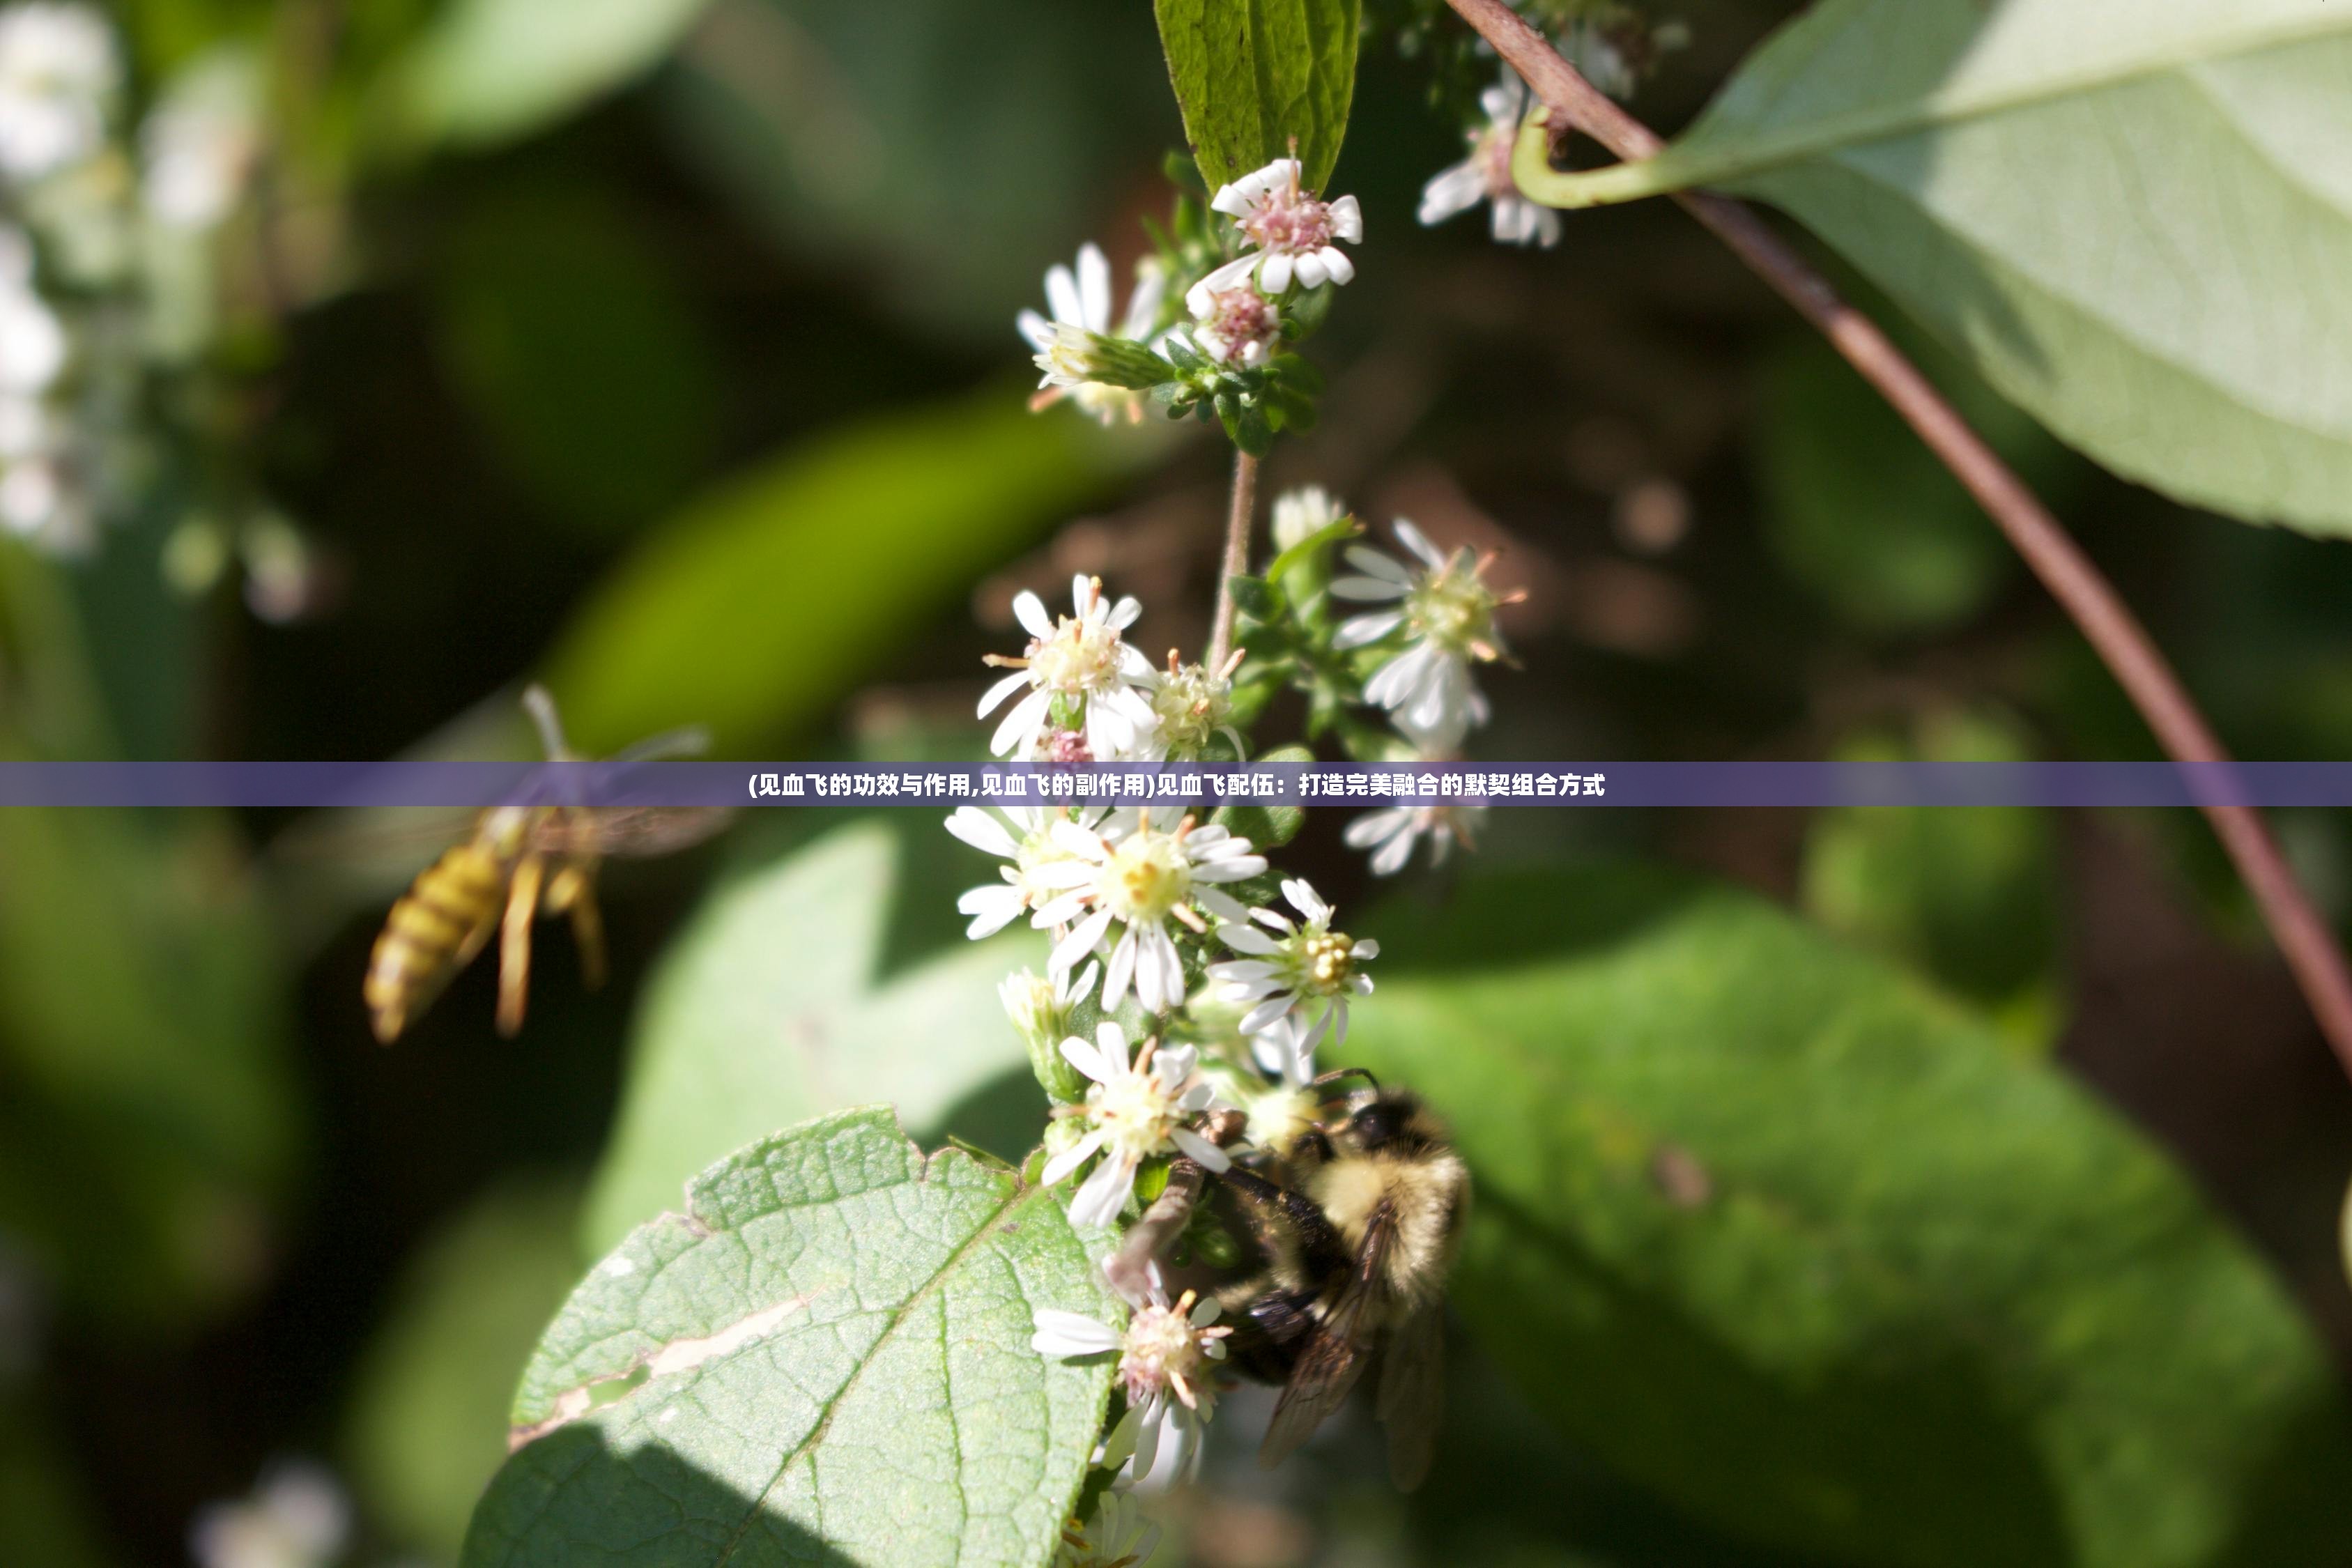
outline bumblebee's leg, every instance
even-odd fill
[[[524,857],[516,868],[502,921],[497,1026],[502,1036],[511,1037],[520,1030],[524,1018],[530,976],[531,925],[538,910],[544,875],[544,860],[535,854]]]
[[[1205,1168],[1188,1157],[1179,1156],[1171,1165],[1167,1186],[1128,1233],[1119,1249],[1104,1262],[1104,1274],[1116,1290],[1130,1300],[1143,1300],[1150,1286],[1150,1265],[1165,1246],[1186,1228],[1206,1179]],[[1211,1141],[1222,1147],[1238,1139],[1245,1122],[1237,1113],[1228,1112],[1211,1118],[1204,1130]]]
[[[584,986],[592,990],[602,987],[606,974],[606,955],[600,909],[596,903],[593,871],[573,864],[559,871],[549,884],[548,908],[551,911],[568,912],[579,952]]]
[[[1205,1179],[1205,1169],[1188,1157],[1180,1157],[1171,1163],[1166,1187],[1128,1233],[1118,1250],[1104,1261],[1104,1274],[1116,1291],[1131,1301],[1142,1301],[1149,1292],[1150,1265],[1163,1247],[1184,1230],[1196,1205]]]
[[[1281,1186],[1237,1165],[1220,1178],[1246,1201],[1280,1212],[1299,1239],[1301,1262],[1310,1278],[1321,1279],[1346,1272],[1353,1262],[1346,1244],[1321,1207],[1304,1194]]]

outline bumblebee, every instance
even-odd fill
[[[480,813],[470,837],[446,849],[394,905],[374,944],[362,990],[377,1041],[389,1045],[482,950],[495,931],[501,939],[497,1028],[509,1037],[522,1026],[529,988],[531,925],[540,913],[569,915],[588,986],[601,985],[604,970],[603,928],[593,886],[600,860],[606,856],[655,856],[685,847],[716,832],[728,814],[714,808],[599,808],[578,805],[547,804],[496,806]],[[566,744],[551,698],[535,685],[522,697],[552,762],[577,761]],[[682,732],[642,743],[614,760],[624,763],[699,749],[700,737]]]
[[[1430,1470],[1443,1400],[1443,1311],[1444,1289],[1470,1205],[1470,1178],[1442,1122],[1412,1093],[1375,1088],[1351,1095],[1336,1122],[1304,1118],[1256,1171],[1241,1163],[1215,1179],[1257,1253],[1250,1273],[1215,1292],[1235,1331],[1227,1346],[1236,1371],[1283,1389],[1259,1458],[1269,1468],[1300,1447],[1340,1405],[1372,1359],[1382,1363],[1374,1411],[1387,1431],[1391,1475],[1402,1490],[1418,1487]]]

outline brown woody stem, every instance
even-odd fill
[[[2227,762],[2228,755],[2160,651],[2113,587],[2036,497],[1873,322],[1847,302],[1744,204],[1713,193],[1685,190],[1674,197],[1805,317],[1897,411],[1977,500],[2091,643],[2173,758],[2184,762]],[[2250,890],[2331,1047],[2352,1075],[2352,978],[2333,934],[2291,872],[2258,812],[2243,805],[2206,804],[2202,808]],[[1593,87],[1537,31],[1499,0],[1449,0],[1449,4],[1524,78],[1555,119],[1627,161],[1652,157],[1664,145],[1658,136]]]
[[[1231,580],[1246,574],[1255,501],[1258,458],[1236,449],[1225,541],[1221,562],[1211,643],[1204,663],[1211,671],[1222,668],[1231,648],[1235,615]]]

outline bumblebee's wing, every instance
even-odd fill
[[[1444,1381],[1443,1306],[1434,1302],[1411,1316],[1391,1331],[1382,1351],[1382,1368],[1375,1411],[1387,1430],[1391,1475],[1400,1490],[1414,1490],[1426,1477],[1433,1459],[1436,1432],[1443,1414]]]
[[[546,821],[534,833],[534,846],[546,853],[649,858],[683,849],[707,839],[725,826],[732,814],[728,807],[712,806],[648,807],[574,808]]]
[[[1301,1446],[1342,1405],[1367,1363],[1373,1324],[1369,1321],[1385,1254],[1394,1239],[1394,1214],[1385,1203],[1376,1210],[1341,1290],[1306,1344],[1279,1400],[1259,1455],[1260,1465],[1270,1468]]]

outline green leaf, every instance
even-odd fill
[[[1248,838],[1260,850],[1278,848],[1290,843],[1303,827],[1306,813],[1302,805],[1232,805],[1217,808],[1210,820],[1236,836]],[[1276,749],[1255,760],[1265,763],[1304,763],[1315,760],[1310,749],[1295,744]]]
[[[467,1535],[464,1568],[573,1563],[586,1546],[621,1560],[669,1565],[803,1562],[1044,1568],[1081,1480],[1107,1405],[1112,1367],[1060,1363],[1030,1349],[1034,1309],[1049,1307],[1117,1319],[1090,1258],[1051,1194],[953,1149],[925,1159],[882,1107],[842,1112],[767,1138],[704,1172],[688,1194],[688,1210],[639,1226],[573,1293],[526,1370],[512,1414],[523,1444],[493,1480]]]
[[[1029,1077],[1026,1048],[1003,1015],[996,985],[1024,961],[1043,969],[1043,941],[1024,930],[980,943],[960,943],[885,979],[880,973],[904,851],[888,826],[869,821],[846,827],[717,890],[668,947],[649,982],[632,1033],[629,1063],[614,1132],[594,1180],[585,1220],[592,1250],[602,1251],[632,1226],[674,1204],[684,1181],[722,1154],[771,1129],[851,1104],[887,1099],[927,1138],[952,1130],[1003,1154],[1020,1155],[1042,1130],[1043,1099]],[[970,882],[987,880],[992,862],[955,844],[927,812],[919,818],[937,863],[968,867]]]
[[[404,1545],[428,1551],[436,1562],[455,1561],[475,1504],[507,1453],[508,1405],[512,1388],[545,1327],[579,1278],[579,1258],[573,1240],[580,1195],[576,1180],[537,1178],[509,1182],[488,1193],[423,1245],[404,1271],[383,1321],[360,1363],[346,1426],[347,1471],[370,1516]]]
[[[383,113],[404,141],[480,146],[510,141],[544,129],[643,74],[675,48],[708,0],[568,0],[557,6],[538,0],[454,0],[388,75]]]
[[[2059,916],[2056,847],[2048,816],[2029,806],[1968,807],[1841,807],[1816,813],[1807,826],[1801,881],[1803,908],[1824,927],[1876,952],[1918,967],[1958,994],[1985,1005],[2021,1045],[2038,1051],[2052,1045],[2063,1016],[2056,1003]],[[2031,751],[2015,723],[1996,710],[1936,712],[1918,719],[1908,736],[1873,731],[1841,742],[1832,751],[1841,760],[2013,762],[2028,760]]]
[[[1365,921],[1384,941],[1378,994],[1357,1009],[1345,1058],[1423,1090],[1452,1121],[1478,1187],[1453,1296],[1486,1352],[1567,1435],[1704,1518],[1783,1547],[1869,1564],[2160,1568],[2205,1563],[2321,1564],[2352,1555],[2352,1433],[2331,1363],[2280,1285],[2183,1178],[2138,1136],[2054,1073],[2014,1060],[1974,1017],[1747,896],[1631,868],[1479,875],[1444,916]]]
[[[817,720],[876,663],[903,648],[909,630],[960,600],[973,578],[1165,447],[1141,432],[1106,433],[1064,410],[1027,414],[1017,391],[993,384],[966,400],[870,417],[824,434],[732,480],[655,529],[575,617],[551,655],[548,676],[577,745],[597,754],[683,723],[709,727],[716,756],[756,754],[762,745]]]
[[[2305,0],[1827,0],[1754,54],[1693,127],[1654,160],[1576,176],[1544,173],[1540,135],[1523,140],[1517,168],[1537,199],[1574,205],[1707,185],[1764,199],[1792,212],[2055,432],[2119,473],[2197,504],[2328,535],[2352,534],[2352,294],[2340,286],[2352,268],[2352,8]]]
[[[1338,159],[1352,98],[1360,19],[1360,0],[1153,0],[1171,80],[1196,161],[1211,191],[1286,153],[1296,137],[1305,186],[1321,192]]]

